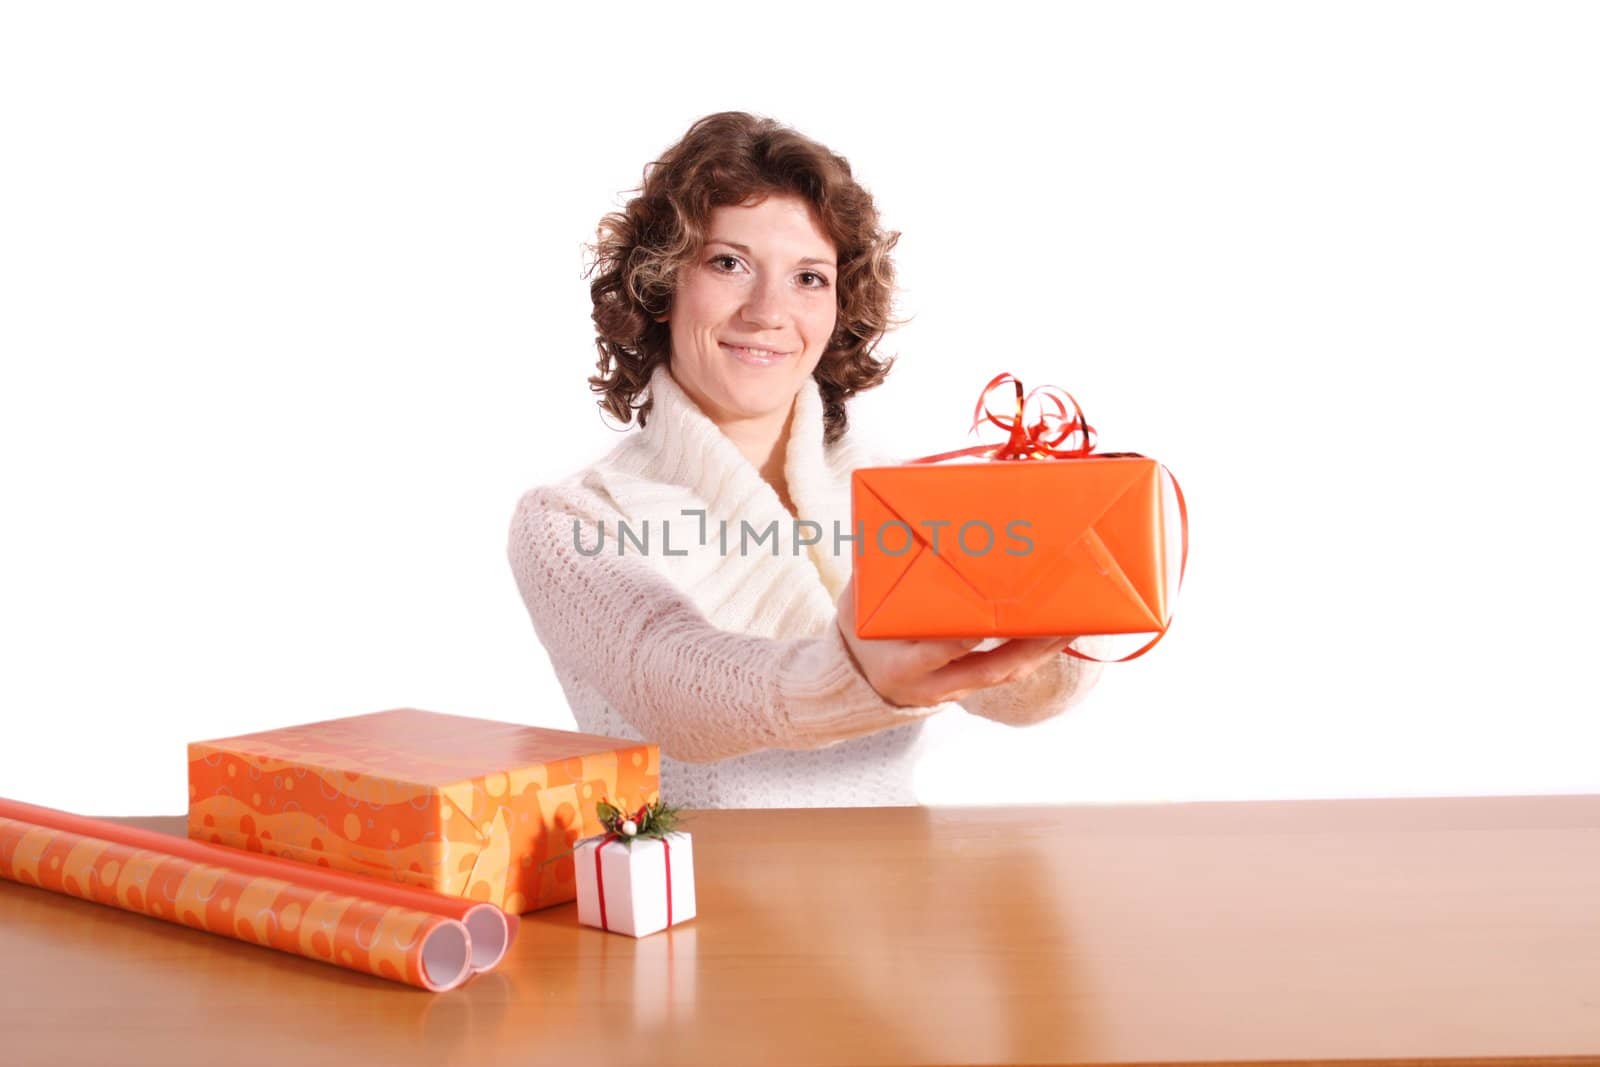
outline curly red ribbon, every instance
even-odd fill
[[[906,460],[905,464],[930,463],[968,455],[1004,461],[1105,458],[1149,458],[1134,452],[1101,453],[1094,456],[1096,430],[1088,424],[1079,404],[1071,394],[1053,385],[1038,386],[1025,394],[1021,380],[1006,371],[991,380],[981,392],[975,408],[970,434],[986,421],[1008,432],[1008,441],[998,445],[982,445]],[[990,392],[1008,382],[1013,383],[1015,398],[1015,415],[1009,420],[988,410],[986,401]],[[1172,480],[1180,513],[1182,536],[1180,575],[1174,598],[1181,588],[1187,564],[1188,532],[1186,502],[1176,477],[1162,464],[1162,468]],[[1069,646],[1063,648],[1062,653],[1091,662],[1126,662],[1144,655],[1165,636],[1171,624],[1171,614],[1154,638],[1134,652],[1119,659],[1107,661],[1081,653]],[[1025,417],[1028,404],[1037,394],[1054,403],[1054,415],[1044,410],[1041,402],[1039,420],[1029,424]],[[1060,443],[1075,434],[1079,436],[1081,443],[1072,448],[1056,448]],[[1072,405],[1073,417],[1069,420],[1061,396]]]
[[[622,835],[613,830],[603,836],[595,851],[596,884],[602,930],[609,931],[606,907],[601,852],[606,845],[614,841],[621,840]],[[666,875],[667,928],[673,924],[672,884],[670,857],[670,843],[662,836]],[[648,804],[641,806],[633,818],[636,823],[642,823],[648,811]]]
[[[1039,386],[1024,395],[1022,382],[1009,373],[1001,373],[985,386],[978,399],[970,432],[975,432],[984,420],[1009,432],[1008,440],[1001,445],[982,445],[905,461],[909,463],[934,462],[966,455],[981,455],[1000,460],[1018,460],[1056,458],[1086,458],[1095,447],[1091,436],[1096,432],[1087,422],[1080,407],[1070,393],[1051,385]],[[1013,383],[1015,392],[1015,416],[1009,421],[989,411],[985,403],[990,392],[1009,381]],[[1052,415],[1042,411],[1039,420],[1031,425],[1025,422],[1025,409],[1034,396],[1041,394],[1056,405],[1054,416],[1058,423],[1053,436],[1048,437]],[[1083,444],[1071,449],[1058,449],[1053,447],[1074,434],[1080,435]],[[1065,406],[1055,393],[1060,393],[1073,406],[1074,418],[1067,420]]]

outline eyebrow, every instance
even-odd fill
[[[749,247],[739,243],[717,238],[709,238],[707,243],[722,244],[733,248],[747,255],[753,255]],[[797,261],[797,265],[823,265],[838,268],[835,260],[812,257],[806,257]]]

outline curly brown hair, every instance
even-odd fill
[[[670,326],[655,319],[670,309],[679,270],[700,253],[713,207],[744,204],[774,194],[794,194],[809,202],[838,254],[838,322],[814,373],[825,409],[825,443],[835,442],[847,430],[846,400],[883,382],[895,359],[872,355],[886,331],[905,322],[890,317],[895,275],[890,255],[901,233],[882,230],[872,197],[853,177],[847,159],[776,121],[742,112],[721,112],[701,118],[658,160],[645,167],[642,185],[622,210],[602,217],[589,269],[600,374],[588,379],[600,407],[627,426],[634,414],[643,428],[654,401],[635,403],[648,384],[655,367],[670,360]]]

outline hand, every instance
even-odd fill
[[[996,648],[980,652],[971,651],[986,638],[926,639],[861,639],[856,636],[855,598],[852,575],[836,603],[836,624],[857,668],[884,700],[897,706],[924,707],[962,699],[973,691],[1022,679],[1060,654],[1074,636],[1013,639]]]

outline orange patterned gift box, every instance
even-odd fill
[[[566,852],[578,839],[606,832],[594,812],[600,798],[628,808],[659,801],[659,753],[655,744],[406,709],[399,709],[190,744],[188,835],[195,839],[397,881],[488,903],[517,914],[576,899],[572,856],[544,865],[545,858]]]

